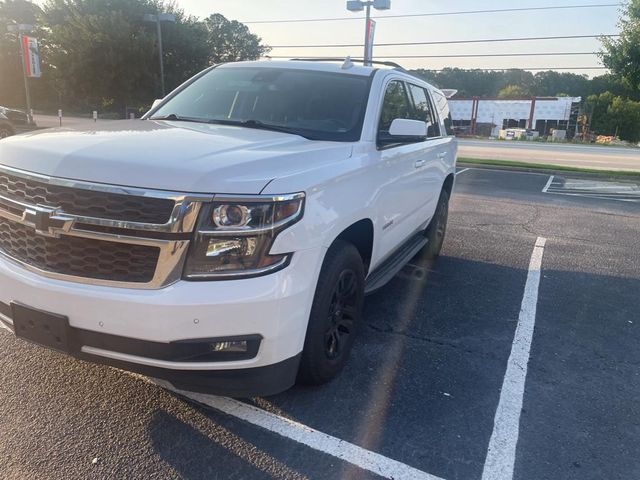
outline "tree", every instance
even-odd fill
[[[449,88],[458,90],[458,97],[465,97],[475,96],[484,97],[496,97],[500,91],[507,86],[516,84],[525,86],[529,90],[533,89],[534,82],[534,76],[529,72],[522,70],[515,69],[504,71],[487,71],[474,69],[470,70],[466,70],[457,68],[446,68],[439,72],[424,70],[415,70],[413,73],[442,88]]]
[[[156,95],[153,88],[157,75],[157,61],[154,57],[155,45],[154,30],[147,28],[142,21],[144,13],[158,11],[160,5],[152,0],[107,0],[101,1],[79,0],[48,0],[43,9],[49,31],[49,59],[56,68],[54,75],[61,85],[61,94],[66,104],[74,108],[84,110],[122,109],[126,105],[141,103]]]
[[[592,122],[591,127],[593,131],[599,134],[612,136],[617,135],[622,139],[632,142],[636,142],[640,141],[640,102],[635,101],[618,96],[610,92],[606,92],[599,95],[593,95],[588,98],[587,103],[588,110],[592,111]]]
[[[162,25],[165,74],[165,80],[168,91],[172,90],[189,78],[209,66],[209,58],[210,48],[206,40],[207,32],[205,24],[192,16],[186,16],[183,11],[175,9],[169,5],[163,9],[176,15],[176,23],[166,23]],[[155,92],[160,95],[161,87],[159,73],[156,77]],[[155,25],[147,23],[147,29],[155,35]],[[157,41],[156,43],[155,55],[157,64]],[[158,66],[156,66],[156,73],[158,73]]]
[[[596,95],[607,92],[610,92],[618,96],[640,100],[640,90],[632,90],[627,83],[622,80],[618,75],[608,74],[610,73],[595,77],[590,82],[588,86],[588,92],[587,96],[595,94]]]
[[[74,111],[88,111],[92,110],[124,112],[124,106],[145,109],[160,93],[160,80],[156,26],[143,21],[144,13],[167,12],[176,15],[176,22],[162,24],[165,77],[167,88],[172,89],[211,64],[223,61],[257,59],[270,49],[244,25],[216,14],[203,21],[187,15],[168,0],[46,0],[41,10],[36,4],[26,0],[0,0],[0,102],[12,106],[23,106],[24,91],[18,45],[16,35],[4,33],[4,25],[11,23],[26,23],[39,25],[34,35],[40,40],[43,63],[43,77],[31,82],[34,106],[51,110],[60,107]]]
[[[261,43],[261,38],[256,35],[251,33],[245,25],[235,20],[231,21],[227,19],[221,14],[214,14],[206,18],[204,22],[207,32],[207,43],[209,47],[209,62],[212,64],[224,62],[232,62],[244,60],[256,60],[268,53],[271,49]]]
[[[536,74],[534,78],[534,91],[537,96],[557,96],[561,93],[565,96],[579,96],[585,98],[589,93],[589,87],[590,81],[587,76],[564,72],[548,71],[544,71]]]
[[[621,33],[619,38],[614,39],[607,37],[602,38],[603,50],[600,55],[604,65],[611,69],[614,73],[618,75],[634,90],[640,90],[640,0],[631,0],[628,4],[625,10],[625,15],[620,22]]]
[[[523,86],[519,85],[509,85],[500,90],[498,97],[502,99],[518,98],[531,96],[530,90]]]

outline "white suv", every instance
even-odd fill
[[[292,61],[224,64],[205,70],[162,100],[141,120],[117,122],[85,130],[55,129],[0,140],[0,323],[18,337],[93,362],[102,363],[170,381],[177,388],[239,397],[275,394],[299,382],[317,384],[331,380],[346,363],[361,319],[364,294],[384,286],[418,251],[434,258],[439,252],[445,235],[449,198],[454,184],[457,147],[451,128],[447,99],[442,92],[400,69],[364,67],[351,64]]]

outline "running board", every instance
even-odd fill
[[[411,238],[370,274],[367,278],[365,288],[365,294],[370,294],[383,287],[396,276],[409,261],[424,248],[428,240],[422,231]]]

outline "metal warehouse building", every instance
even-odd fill
[[[575,132],[581,97],[532,97],[513,99],[506,99],[473,97],[471,98],[450,98],[449,100],[454,128],[460,133],[473,135],[498,137],[500,130],[516,128],[535,130],[542,136],[548,136],[552,129],[567,130],[568,137],[572,137]]]

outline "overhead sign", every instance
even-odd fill
[[[36,38],[25,36],[23,38],[23,51],[25,62],[25,67],[27,76],[33,78],[41,78],[41,60],[38,42]]]
[[[370,19],[367,28],[367,41],[366,56],[366,60],[370,61],[373,60],[373,50],[375,34],[376,24],[375,20]]]

